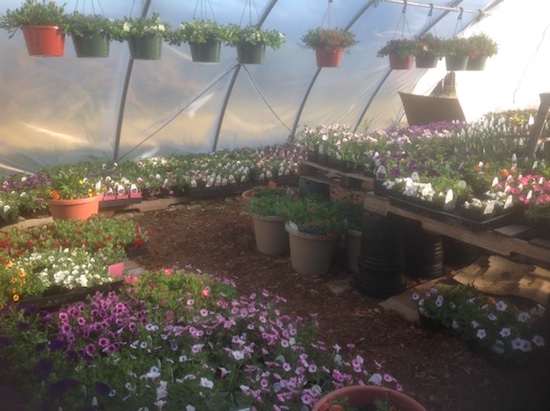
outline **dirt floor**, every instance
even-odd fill
[[[431,333],[406,320],[394,311],[386,311],[378,305],[382,300],[363,295],[354,284],[354,276],[345,266],[345,261],[337,256],[328,274],[322,277],[304,276],[292,271],[289,257],[272,257],[260,254],[256,249],[254,236],[244,213],[240,196],[222,199],[193,201],[164,210],[135,214],[134,218],[150,231],[150,252],[146,255],[134,258],[145,269],[190,265],[202,271],[233,279],[241,293],[251,293],[266,289],[287,299],[287,312],[305,316],[316,312],[320,325],[320,339],[343,346],[351,342],[366,358],[380,361],[385,369],[400,381],[406,393],[418,400],[430,411],[477,411],[481,410],[550,411],[550,349],[538,353],[528,365],[503,368],[488,362],[483,355],[473,353],[462,341],[442,333]],[[339,294],[330,286],[340,281],[353,284]],[[407,285],[413,287],[416,283],[409,279]]]

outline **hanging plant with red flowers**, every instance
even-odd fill
[[[305,47],[313,49],[320,47],[331,49],[347,49],[356,44],[355,34],[347,30],[334,28],[333,29],[320,27],[318,27],[307,30],[309,31],[300,39]]]

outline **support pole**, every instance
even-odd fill
[[[534,124],[529,134],[529,139],[526,148],[525,152],[525,156],[533,158],[537,147],[548,112],[550,108],[550,93],[541,93],[540,96],[541,102],[536,115]]]

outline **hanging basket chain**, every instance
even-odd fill
[[[460,32],[463,30],[463,23],[462,19],[463,15],[463,9],[461,6],[459,9],[459,13],[457,18],[457,22],[456,22],[454,31],[453,36],[454,37]]]
[[[252,24],[252,14],[253,8],[256,12],[256,16],[259,18],[260,15],[257,8],[255,3],[254,0],[246,0],[245,3],[239,24],[241,26],[242,26],[245,15],[248,9],[248,24]]]
[[[393,39],[395,39],[397,34],[401,31],[400,36],[402,38],[412,37],[411,36],[411,32],[408,23],[406,15],[407,7],[407,0],[405,0],[404,3],[401,14],[398,20],[394,34],[392,38]]]
[[[336,14],[333,3],[333,0],[328,0],[328,3],[327,8],[323,17],[320,27],[325,27],[325,23],[328,29],[332,28],[333,24],[331,21],[332,16],[334,19],[335,25],[334,27],[338,28],[338,22]]]
[[[207,20],[208,18],[209,13],[211,14],[212,18],[212,20],[215,20],[215,17],[213,9],[210,0],[197,0],[197,1],[194,12],[193,13],[193,19],[197,18],[197,11],[201,12],[200,13],[200,19],[203,20]]]

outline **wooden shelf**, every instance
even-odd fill
[[[546,263],[550,263],[550,241],[538,238],[528,239],[516,237],[525,234],[528,228],[518,224],[513,224],[489,231],[475,232],[459,226],[455,226],[416,213],[412,211],[393,206],[387,198],[377,196],[372,193],[367,193],[364,202],[364,209],[369,212],[381,215],[393,214],[420,222],[424,230],[443,235],[484,249],[505,256],[520,255]]]
[[[361,194],[365,194],[369,191],[372,191],[374,186],[374,181],[373,177],[369,177],[358,173],[343,172],[338,170],[315,163],[304,160],[300,162],[300,177],[306,180],[340,187],[344,189],[349,189]]]

